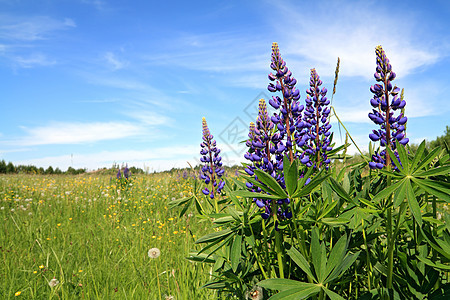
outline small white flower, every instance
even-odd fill
[[[164,296],[165,300],[175,300],[175,297],[171,295],[168,296],[166,295]]]
[[[56,278],[54,278],[50,280],[48,284],[49,284],[49,286],[53,288],[54,287],[60,283]]]
[[[0,207],[1,210],[4,210],[6,208],[4,207]]]
[[[153,259],[154,259],[159,257],[161,253],[159,249],[157,248],[151,248],[148,252],[148,256]]]

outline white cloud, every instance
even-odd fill
[[[108,151],[102,151],[97,153],[81,154],[76,153],[56,156],[45,157],[32,159],[28,159],[15,162],[15,164],[21,164],[26,165],[30,164],[45,168],[49,166],[58,167],[63,170],[67,169],[73,161],[73,168],[86,168],[93,170],[104,167],[110,167],[115,163],[128,163],[129,166],[134,166],[142,168],[147,168],[151,171],[155,170],[160,171],[167,170],[176,167],[180,168],[188,166],[187,160],[193,165],[197,164],[194,159],[198,156],[199,146],[195,145],[177,145],[173,147],[164,147],[152,149],[136,150]]]
[[[115,54],[111,52],[106,52],[103,57],[106,61],[113,69],[113,70],[117,70],[122,69],[128,65],[128,62],[126,61],[119,60]]]
[[[22,128],[27,132],[27,136],[18,140],[9,142],[14,144],[23,146],[38,145],[61,144],[71,144],[90,143],[105,140],[111,140],[134,136],[143,133],[143,129],[139,126],[134,124],[122,122],[112,122],[78,123],[70,123],[56,122],[49,125],[35,128]]]
[[[63,21],[44,16],[40,16],[28,18],[14,16],[14,17],[3,15],[0,19],[0,38],[15,41],[33,41],[47,39],[54,31],[63,30],[76,27],[75,23],[72,19],[66,18]]]
[[[308,69],[314,67],[319,68],[324,71],[319,75],[333,76],[337,57],[341,57],[341,65],[340,76],[360,76],[372,79],[375,67],[375,55],[374,48],[381,43],[392,64],[395,72],[402,77],[410,74],[419,67],[433,64],[437,62],[441,55],[435,50],[431,50],[431,44],[435,42],[433,38],[420,32],[421,22],[413,16],[405,12],[392,17],[392,12],[380,9],[376,2],[358,2],[330,1],[320,6],[320,10],[308,13],[306,8],[292,9],[292,5],[278,2],[272,4],[279,14],[283,16],[283,22],[279,22],[276,18],[274,25],[280,33],[280,49],[282,56],[286,58],[289,66],[295,66],[294,70]],[[291,62],[294,55],[294,63]]]
[[[18,66],[22,68],[32,68],[38,66],[48,66],[55,65],[56,61],[48,58],[43,54],[39,53],[35,53],[27,57],[20,56],[16,56],[12,57],[12,59],[14,63],[14,65]]]

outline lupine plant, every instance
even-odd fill
[[[327,91],[316,70],[312,68],[305,104],[300,104],[300,93],[296,86],[297,82],[281,56],[278,46],[275,42],[272,47],[268,90],[277,94],[267,101],[276,111],[269,117],[265,101],[260,99],[258,117],[249,127],[244,168],[239,178],[224,179],[221,201],[216,203],[215,211],[208,214],[196,197],[173,201],[172,206],[184,205],[183,214],[194,199],[201,218],[208,217],[215,229],[195,242],[203,247],[190,252],[188,260],[211,264],[211,280],[203,286],[217,291],[218,298],[235,299],[250,299],[255,295],[264,299],[436,299],[450,299],[450,215],[444,208],[450,201],[450,155],[448,150],[439,148],[427,150],[424,141],[414,153],[407,143],[404,92],[391,84],[396,76],[381,46],[376,47],[376,68],[375,79],[380,82],[371,87],[374,97],[369,101],[373,109],[368,117],[381,127],[369,134],[370,140],[381,143],[377,152],[370,145],[368,154],[360,153],[363,162],[338,168],[336,161],[346,156],[337,153],[347,148],[347,143],[336,148],[332,142],[330,118],[334,116],[346,131],[346,139],[354,140],[340,120],[326,95]],[[209,185],[213,179],[216,148],[205,122],[202,147],[203,183]],[[209,200],[212,191],[209,187],[203,192]],[[337,67],[332,97],[335,93],[338,71]]]
[[[123,190],[128,190],[128,189],[132,184],[131,172],[128,167],[127,164],[121,173],[121,169],[119,168],[117,173],[116,176],[116,184],[120,190],[125,191]]]

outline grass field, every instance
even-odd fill
[[[209,279],[209,269],[205,266],[188,261],[186,257],[190,249],[195,249],[194,240],[207,231],[208,224],[200,223],[191,213],[179,219],[179,211],[167,208],[169,200],[191,194],[189,179],[167,175],[154,174],[135,178],[128,190],[119,190],[114,177],[88,175],[78,176],[0,175],[0,256],[2,260],[0,267],[0,299],[160,299],[211,299],[215,297],[211,291],[199,288]],[[147,255],[150,248],[159,248],[162,255],[153,259]]]

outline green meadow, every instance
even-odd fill
[[[192,194],[190,179],[169,175],[155,174],[132,178],[132,183],[122,190],[116,185],[115,177],[90,175],[77,176],[11,175],[0,175],[0,299],[196,299],[214,299],[214,291],[200,288],[210,278],[210,271],[206,264],[197,264],[186,259],[189,251],[196,248],[194,241],[207,232],[207,227],[188,211],[182,218],[178,209],[170,209],[168,204],[170,200]],[[158,248],[161,254],[156,258],[149,257],[148,250]]]

